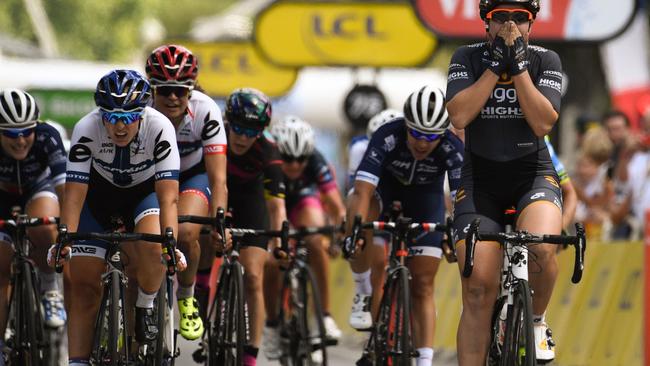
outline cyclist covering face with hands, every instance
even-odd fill
[[[562,198],[558,178],[543,138],[553,127],[557,120],[560,107],[562,76],[561,64],[556,52],[529,44],[529,37],[539,6],[539,0],[480,0],[479,9],[486,28],[486,42],[460,47],[453,56],[449,68],[447,92],[450,120],[456,128],[465,129],[465,158],[461,183],[456,197],[454,219],[454,240],[458,246],[459,265],[463,266],[465,236],[470,223],[480,217],[482,231],[501,232],[504,228],[504,211],[512,206],[517,208],[516,229],[542,234],[559,234],[562,226]],[[463,310],[458,332],[458,352],[460,365],[484,365],[488,346],[491,309],[497,295],[502,254],[498,245],[477,245],[475,271],[471,278],[462,278],[463,298]],[[542,244],[530,248],[539,266],[531,266],[530,282],[535,293],[533,304],[537,358],[548,361],[554,358],[554,346],[544,319],[544,313],[550,298],[557,273],[554,245]]]

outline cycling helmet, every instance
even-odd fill
[[[185,47],[178,45],[165,45],[157,48],[151,53],[147,60],[145,70],[148,77],[153,85],[180,85],[192,87],[195,83],[198,72],[198,62],[196,57]]]
[[[393,109],[385,109],[371,118],[368,123],[367,128],[367,137],[370,138],[379,127],[392,120],[399,117],[403,117],[403,113],[397,110]]]
[[[36,125],[39,117],[39,110],[35,100],[30,94],[18,89],[5,89],[0,92],[0,128],[28,128]]]
[[[106,111],[111,111],[128,112],[141,110],[148,105],[151,95],[151,88],[147,79],[137,71],[129,70],[113,70],[101,78],[98,82],[94,97],[96,105]]]
[[[261,131],[270,124],[272,112],[271,102],[267,96],[258,90],[251,88],[238,89],[231,93],[227,100],[225,114],[229,123]]]
[[[314,151],[314,132],[311,126],[306,122],[295,116],[287,116],[279,122],[273,124],[270,131],[274,138],[279,149],[282,154],[294,157],[308,156]]]
[[[434,88],[429,86],[425,86],[410,95],[407,99],[404,105],[404,113],[405,121],[407,126],[422,133],[431,134],[440,134],[445,132],[450,124],[446,107],[445,97],[443,91],[438,88]]]
[[[485,21],[486,19],[487,13],[491,11],[495,8],[500,5],[512,4],[521,6],[526,9],[532,13],[534,19],[540,9],[540,5],[539,0],[479,0],[479,7],[481,19]]]

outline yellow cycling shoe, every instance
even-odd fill
[[[193,297],[182,299],[178,299],[178,306],[180,317],[179,331],[182,337],[188,340],[195,340],[201,337],[204,331],[203,321],[199,315],[197,300]]]

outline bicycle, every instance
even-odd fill
[[[491,323],[491,338],[487,364],[491,365],[511,366],[515,365],[530,366],[537,365],[535,342],[533,331],[532,294],[528,281],[528,245],[545,243],[562,245],[569,244],[575,246],[575,257],[572,281],[575,285],[581,280],[584,267],[584,256],[586,248],[586,241],[584,227],[580,224],[576,224],[576,236],[558,235],[542,235],[532,234],[526,231],[512,231],[514,212],[509,210],[507,214],[505,233],[479,232],[480,219],[475,219],[470,225],[466,239],[466,253],[463,271],[463,276],[467,278],[471,276],[474,264],[474,252],[477,241],[498,241],[503,249],[503,266],[501,272],[500,293],[495,303]]]
[[[0,229],[8,230],[12,236],[14,253],[11,263],[11,293],[9,301],[9,318],[8,326],[11,336],[6,342],[9,365],[58,365],[58,347],[57,336],[62,330],[47,329],[44,323],[41,305],[41,296],[38,276],[35,267],[35,263],[29,258],[30,252],[30,243],[26,233],[26,228],[44,225],[58,224],[58,217],[31,218],[21,212],[20,207],[13,207],[12,212],[12,218],[5,220],[0,220]]]
[[[413,241],[419,234],[438,231],[448,233],[448,226],[437,223],[412,223],[410,218],[400,217],[401,209],[394,203],[389,222],[375,221],[361,224],[361,216],[356,216],[353,226],[351,243],[356,243],[360,235],[362,229],[371,229],[377,231],[384,231],[391,234],[391,245],[386,276],[383,287],[383,292],[379,309],[372,327],[370,337],[364,348],[364,359],[374,360],[373,365],[381,365],[402,366],[411,365],[411,359],[419,355],[412,345],[410,278],[410,272],[405,264],[405,260],[408,255],[407,243]],[[344,252],[348,258],[354,254],[355,248],[344,248]]]
[[[172,229],[168,227],[163,235],[140,233],[126,233],[115,231],[108,233],[68,233],[66,225],[59,225],[59,236],[56,249],[56,271],[60,273],[62,269],[60,262],[62,248],[71,244],[73,240],[103,240],[110,244],[105,256],[107,270],[102,276],[103,294],[96,320],[90,361],[90,365],[125,366],[130,364],[129,355],[129,346],[125,296],[126,285],[128,282],[121,259],[120,251],[121,243],[129,241],[144,241],[160,243],[163,247],[163,255],[167,255],[167,276],[173,276],[176,270],[175,241]],[[175,344],[163,334],[154,344],[141,347],[138,357],[139,361],[149,365],[157,365],[172,364],[176,355]],[[167,292],[166,286],[161,286],[158,296],[158,306],[157,311],[167,313],[157,319],[173,320],[173,314],[168,306],[159,306],[167,302],[161,296],[161,292]],[[149,346],[153,348],[148,350]]]
[[[252,236],[280,237],[284,243],[288,240],[288,223],[284,222],[282,230],[261,230],[234,228],[229,228],[230,224],[226,219],[224,209],[218,208],[216,217],[210,217],[187,215],[178,216],[178,223],[192,223],[210,226],[218,231],[222,238],[226,238],[225,232],[227,227],[232,237],[232,246],[228,252],[217,251],[216,255],[223,258],[219,269],[217,286],[214,300],[209,308],[206,330],[201,339],[200,347],[193,355],[195,362],[211,366],[240,366],[243,362],[243,347],[248,343],[249,335],[248,311],[244,295],[244,269],[239,260],[239,254],[242,237]]]
[[[312,271],[308,264],[308,251],[305,245],[304,237],[312,235],[332,235],[337,232],[343,232],[343,227],[325,226],[323,227],[305,227],[290,231],[289,238],[294,240],[294,245],[287,245],[275,250],[274,255],[278,258],[282,257],[279,251],[286,253],[289,260],[284,272],[280,297],[281,304],[279,318],[280,322],[281,346],[282,354],[279,361],[283,365],[310,365],[314,364],[327,365],[327,356],[326,347],[336,345],[339,341],[327,338],[324,323],[324,315],[320,297],[320,293]]]

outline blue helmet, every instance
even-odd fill
[[[142,75],[138,72],[133,70],[114,70],[104,75],[99,81],[94,96],[96,105],[102,109],[108,111],[128,112],[141,110],[148,105],[151,95],[151,89],[149,81]]]
[[[239,125],[257,130],[263,130],[270,124],[272,113],[272,105],[270,99],[264,94],[258,90],[251,88],[243,88],[234,90],[227,99],[225,114],[229,123]]]

